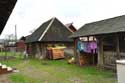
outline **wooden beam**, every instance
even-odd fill
[[[40,43],[36,43],[36,57],[39,58],[40,58],[41,54]]]
[[[75,38],[74,41],[74,53],[75,61],[78,65],[79,63],[79,56],[77,50],[77,46],[78,38]]]
[[[117,33],[115,39],[116,37],[116,58],[119,59],[120,59],[120,53],[119,40],[119,35]]]
[[[98,65],[99,67],[103,67],[104,63],[104,59],[103,56],[104,58],[103,51],[103,38],[102,37],[98,37],[97,39],[97,43],[98,55]]]

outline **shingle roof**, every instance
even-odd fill
[[[15,5],[17,0],[0,0],[0,33],[1,33],[10,15]]]
[[[73,33],[69,30],[68,30],[66,26],[61,23],[58,19],[54,17],[54,18],[51,19],[42,24],[34,33],[32,33],[26,41],[26,43],[33,42],[73,42],[73,40],[67,37]]]
[[[70,36],[72,38],[84,36],[90,36],[104,34],[114,33],[121,32],[125,32],[125,15],[121,15],[123,16],[114,17],[114,18],[107,19],[100,21],[95,22],[86,24],[83,26],[77,31]]]

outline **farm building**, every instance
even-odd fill
[[[64,25],[72,31],[70,32],[74,32],[78,30],[73,26],[73,23],[67,23],[69,24]]]
[[[74,53],[75,51],[75,56],[78,57],[77,46],[77,42],[80,36],[81,37],[87,37],[92,36],[96,38],[97,44],[98,59],[97,63],[98,61],[98,66],[105,68],[116,69],[115,66],[116,68],[116,61],[117,59],[121,59],[125,58],[125,42],[124,44],[125,40],[125,15],[116,17],[108,19],[107,19],[100,21],[95,22],[86,24],[80,28],[77,32],[73,33],[70,37],[74,39],[75,43],[75,48]],[[77,61],[79,60],[77,59],[76,59]]]
[[[26,39],[27,49],[28,54],[32,55],[36,55],[34,56],[36,57],[40,58],[39,57],[52,59],[52,57],[53,56],[48,56],[48,54],[52,55],[50,53],[52,52],[48,49],[54,50],[52,51],[55,52],[55,56],[56,54],[58,55],[62,55],[63,57],[61,58],[64,58],[64,50],[63,52],[64,48],[67,49],[65,48],[73,49],[73,40],[67,37],[73,33],[73,31],[61,23],[58,19],[54,17],[54,18],[51,19],[45,22],[34,32]],[[58,47],[60,49],[62,50],[55,49],[57,48],[52,49],[51,47]]]
[[[5,40],[4,43],[4,48],[7,50],[5,51],[15,52],[16,50],[16,44],[15,40]]]
[[[17,41],[16,46],[17,44],[17,52],[19,52],[23,53],[25,51],[26,47],[25,41],[26,39],[24,38],[27,38],[23,36]]]
[[[4,39],[0,39],[0,52],[3,52],[4,50]]]

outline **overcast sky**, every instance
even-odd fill
[[[122,15],[125,15],[125,0],[18,0],[16,5],[4,29],[0,38],[5,38],[3,37],[7,34],[14,34],[14,29],[15,23],[17,26],[17,35],[19,39],[21,36],[25,36],[31,33],[30,32],[30,31],[37,28],[44,22],[52,18],[52,17],[56,17],[64,24],[73,22],[75,27],[78,29],[86,23],[92,22],[109,18]]]

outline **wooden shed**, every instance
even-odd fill
[[[86,24],[83,26],[77,31],[70,36],[70,37],[74,39],[75,43],[74,45],[75,47],[74,51],[76,58],[77,56],[76,46],[77,40],[79,37],[85,37],[92,36],[96,37],[97,41],[98,51],[98,66],[105,68],[114,69],[115,71],[116,67],[116,60],[121,59],[125,59],[125,15],[121,15],[123,16],[120,16],[112,18],[99,21],[91,23]]]
[[[31,52],[28,54],[33,55],[35,55],[35,57],[46,58],[47,52],[47,47],[61,46],[65,46],[69,48],[73,48],[73,39],[68,38],[73,32],[70,30],[64,25],[56,18],[55,17],[45,22],[37,29],[36,30],[36,31],[29,36],[26,40],[27,47],[27,51]]]

